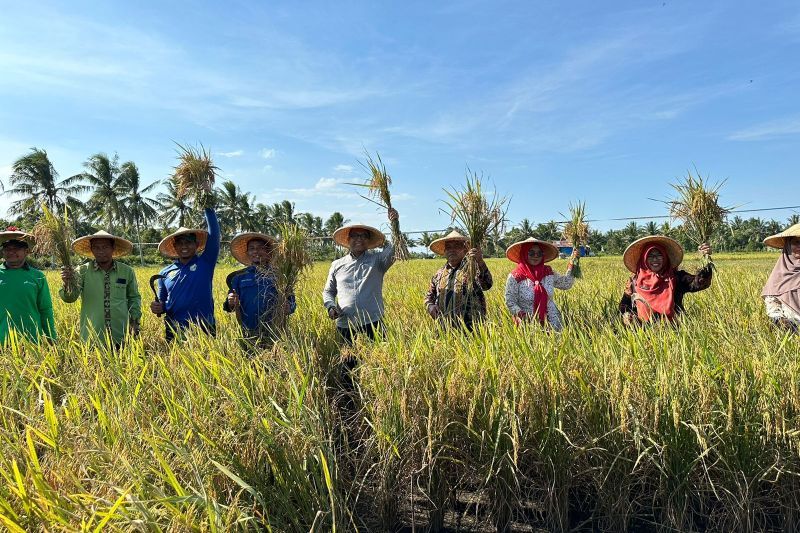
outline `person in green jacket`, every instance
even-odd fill
[[[54,340],[56,336],[51,296],[48,284],[43,272],[29,265],[26,259],[34,242],[33,236],[14,227],[9,227],[6,231],[0,232],[0,247],[4,261],[0,266],[0,347],[11,339],[11,332],[35,342],[43,338]]]
[[[82,237],[73,241],[72,248],[78,254],[91,260],[80,266],[76,272],[67,268],[63,269],[61,275],[64,285],[59,291],[60,298],[70,304],[81,297],[81,313],[80,317],[81,337],[84,341],[91,339],[99,339],[104,342],[107,334],[114,348],[119,348],[124,344],[127,334],[138,336],[141,316],[141,297],[133,268],[115,259],[132,253],[133,245],[130,241],[110,234],[104,231],[100,231],[94,234]]]

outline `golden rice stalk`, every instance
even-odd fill
[[[506,221],[508,198],[498,196],[495,189],[489,196],[484,190],[483,177],[467,168],[466,183],[463,189],[444,190],[448,197],[444,202],[450,211],[451,223],[455,223],[463,228],[470,240],[470,247],[482,249],[485,244],[489,234],[502,229]],[[477,271],[477,265],[474,259],[469,257],[467,263],[467,279],[471,288]]]
[[[32,233],[35,239],[34,253],[38,255],[50,255],[56,257],[62,267],[72,270],[72,254],[71,243],[74,237],[66,206],[63,217],[56,216],[43,202],[41,207],[42,215],[34,227]],[[74,275],[69,283],[64,286],[68,293],[76,289]]]
[[[564,225],[562,233],[563,238],[571,243],[574,250],[578,250],[588,242],[589,234],[589,226],[586,220],[586,213],[585,202],[576,202],[575,204],[569,203],[569,216],[567,221]],[[582,273],[579,262],[580,260],[580,254],[573,260],[573,266],[572,273],[575,278],[582,278]]]
[[[276,278],[276,283],[278,291],[278,305],[274,316],[273,327],[276,331],[284,331],[288,322],[288,304],[289,296],[295,293],[295,288],[302,276],[313,263],[313,259],[309,251],[311,247],[310,237],[305,230],[294,224],[285,223],[279,226],[279,240],[272,263]]]
[[[177,195],[180,199],[188,196],[194,200],[194,205],[199,208],[210,207],[214,205],[214,188],[216,172],[220,169],[213,164],[210,152],[203,147],[184,146],[176,143],[178,148],[178,164],[174,169],[173,179]]]
[[[697,173],[696,177],[689,171],[686,178],[676,184],[671,184],[677,193],[677,197],[667,201],[671,218],[682,221],[682,231],[697,244],[708,243],[717,231],[723,224],[732,207],[724,207],[719,204],[719,192],[724,184],[724,180],[712,186]],[[712,263],[711,256],[704,256],[704,264]]]
[[[390,189],[392,181],[378,152],[373,160],[371,155],[365,151],[365,161],[359,161],[359,163],[368,173],[368,177],[365,183],[361,184],[352,184],[354,185],[367,188],[369,196],[377,203],[388,210],[392,208]],[[390,221],[392,240],[395,250],[395,258],[402,261],[410,258],[406,237],[400,230],[399,219]]]

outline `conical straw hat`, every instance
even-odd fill
[[[175,246],[175,239],[182,235],[191,234],[195,234],[197,239],[197,254],[205,248],[208,237],[208,232],[201,229],[191,229],[182,227],[172,234],[166,237],[159,243],[158,250],[164,256],[171,259],[176,259],[178,256]]]
[[[515,243],[508,247],[506,251],[506,257],[513,262],[518,263],[523,259],[520,256],[523,246],[530,244],[536,244],[541,248],[543,255],[543,262],[546,263],[551,261],[557,258],[559,254],[559,250],[556,246],[549,242],[530,237],[530,238]]]
[[[635,241],[628,246],[623,255],[623,261],[627,269],[632,273],[636,273],[641,256],[645,248],[652,244],[659,244],[663,246],[667,252],[670,262],[671,268],[676,268],[682,263],[684,252],[682,246],[675,240],[666,236],[654,235],[641,238]]]
[[[786,240],[787,238],[796,237],[800,237],[800,223],[791,226],[785,230],[777,234],[765,238],[763,242],[768,246],[780,249],[784,249]]]
[[[230,251],[232,256],[238,261],[244,265],[249,266],[251,261],[247,253],[247,246],[250,241],[256,239],[265,241],[270,250],[273,251],[277,242],[275,239],[268,235],[256,232],[244,232],[234,237],[230,244]]]
[[[445,236],[437,239],[432,242],[429,247],[431,251],[441,256],[445,255],[445,246],[448,241],[458,241],[468,243],[470,239],[459,232],[454,230]]]
[[[81,237],[73,241],[72,248],[76,253],[84,257],[90,258],[94,258],[91,248],[91,239],[110,239],[114,241],[114,250],[112,257],[116,259],[123,256],[130,255],[133,249],[133,243],[123,238],[115,236],[102,230],[90,235]]]
[[[10,226],[9,228],[4,231],[0,232],[0,244],[4,243],[11,240],[16,240],[20,241],[25,242],[31,247],[35,244],[35,239],[32,234],[21,231],[14,226]]]
[[[333,235],[333,240],[341,246],[349,248],[349,232],[356,229],[368,230],[370,232],[371,236],[367,243],[367,249],[370,249],[382,246],[385,241],[385,235],[379,230],[371,226],[360,224],[353,224],[344,226],[336,230]]]

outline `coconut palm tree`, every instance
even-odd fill
[[[520,236],[524,239],[534,236],[535,231],[533,226],[531,222],[528,218],[523,218],[519,224],[518,228]]]
[[[135,163],[127,161],[120,168],[120,185],[122,193],[122,209],[125,221],[133,227],[139,247],[140,262],[144,264],[141,240],[141,227],[148,221],[157,219],[161,205],[158,201],[147,196],[160,183],[159,179],[145,187],[141,188],[141,176]]]
[[[243,193],[240,187],[229,180],[225,180],[216,191],[217,197],[217,205],[218,213],[223,224],[229,232],[234,233],[243,230],[247,227],[251,226],[253,217],[252,202],[250,193]]]
[[[45,150],[34,147],[31,152],[17,159],[12,166],[12,173],[9,179],[10,189],[6,190],[4,194],[21,197],[10,205],[9,214],[37,218],[43,202],[53,213],[61,213],[68,201],[77,200],[76,195],[89,190],[86,185],[81,184],[81,175],[74,176],[59,181],[58,175]]]
[[[337,228],[344,226],[347,222],[344,217],[339,211],[332,213],[330,217],[326,220],[324,226],[324,230],[325,234],[329,236],[333,234]]]
[[[83,164],[87,171],[80,175],[90,188],[92,192],[87,204],[89,211],[94,214],[95,219],[102,222],[108,231],[113,233],[116,221],[122,221],[124,216],[122,199],[123,195],[123,187],[118,159],[116,154],[111,158],[104,153],[95,153]]]
[[[183,198],[179,196],[174,182],[170,179],[167,183],[167,191],[157,195],[157,200],[161,206],[161,215],[160,220],[166,227],[176,222],[179,227],[186,227],[192,219],[191,214],[192,212],[190,204]]]

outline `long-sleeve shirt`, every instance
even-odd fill
[[[278,290],[274,272],[271,270],[263,271],[254,266],[249,266],[242,272],[234,277],[231,283],[231,291],[235,291],[239,298],[240,317],[243,327],[249,330],[258,330],[263,326],[269,326],[273,321],[278,303]],[[289,304],[289,314],[293,313],[296,309],[296,300],[294,295],[290,294],[287,299]],[[232,311],[226,300],[223,304],[223,309],[228,312]]]
[[[457,267],[450,266],[449,262],[437,270],[432,278],[424,300],[426,307],[437,304],[440,314],[439,319],[451,324],[461,320],[467,328],[471,328],[474,321],[482,319],[486,316],[487,309],[484,291],[489,290],[493,285],[493,279],[491,273],[485,265],[478,268],[473,281],[472,294],[468,297],[469,285],[466,281],[466,269],[467,261],[465,257]]]
[[[384,307],[382,291],[384,275],[394,262],[394,248],[388,241],[381,251],[367,250],[358,257],[348,254],[334,261],[331,265],[322,295],[325,308],[329,309],[338,305],[342,313],[336,322],[337,327],[344,328],[369,324],[380,320],[384,313]]]
[[[685,294],[697,292],[707,289],[711,284],[713,272],[711,266],[707,266],[699,270],[697,274],[693,275],[681,270],[675,271],[674,298],[675,311],[677,315],[685,310],[683,303]],[[635,274],[628,281],[619,305],[619,311],[623,314],[628,313],[637,314],[636,308],[632,296],[635,291]]]
[[[182,328],[191,323],[205,323],[209,325],[215,325],[212,285],[213,276],[220,250],[220,227],[215,211],[207,208],[205,214],[209,234],[204,251],[185,264],[177,261],[160,272],[166,278],[159,281],[159,298],[164,304],[167,317]]]
[[[521,311],[528,313],[534,313],[534,284],[532,280],[526,278],[518,282],[510,273],[506,281],[505,294],[505,303],[510,313],[515,316]],[[563,326],[561,315],[553,298],[555,289],[568,290],[573,286],[575,279],[572,274],[572,270],[570,268],[565,275],[555,274],[547,275],[542,279],[541,284],[548,296],[546,311],[546,317],[549,325],[556,331],[561,331]]]
[[[59,291],[59,296],[64,302],[71,303],[81,297],[81,311],[80,315],[81,339],[86,340],[95,335],[102,339],[106,331],[109,331],[112,341],[120,344],[124,339],[128,330],[129,322],[138,322],[141,317],[141,298],[135,273],[131,267],[114,260],[111,269],[106,271],[98,267],[95,260],[80,266],[76,274],[74,290],[68,291],[62,287]]]
[[[800,313],[799,313],[791,307],[783,302],[776,296],[765,296],[764,301],[768,317],[774,321],[777,321],[781,319],[786,319],[792,322],[795,326],[800,327]]]
[[[0,265],[0,347],[4,344],[11,329],[33,341],[38,341],[41,335],[52,339],[56,338],[52,301],[48,284],[43,272],[30,266],[26,263],[21,268],[13,269],[7,269],[5,264]]]

